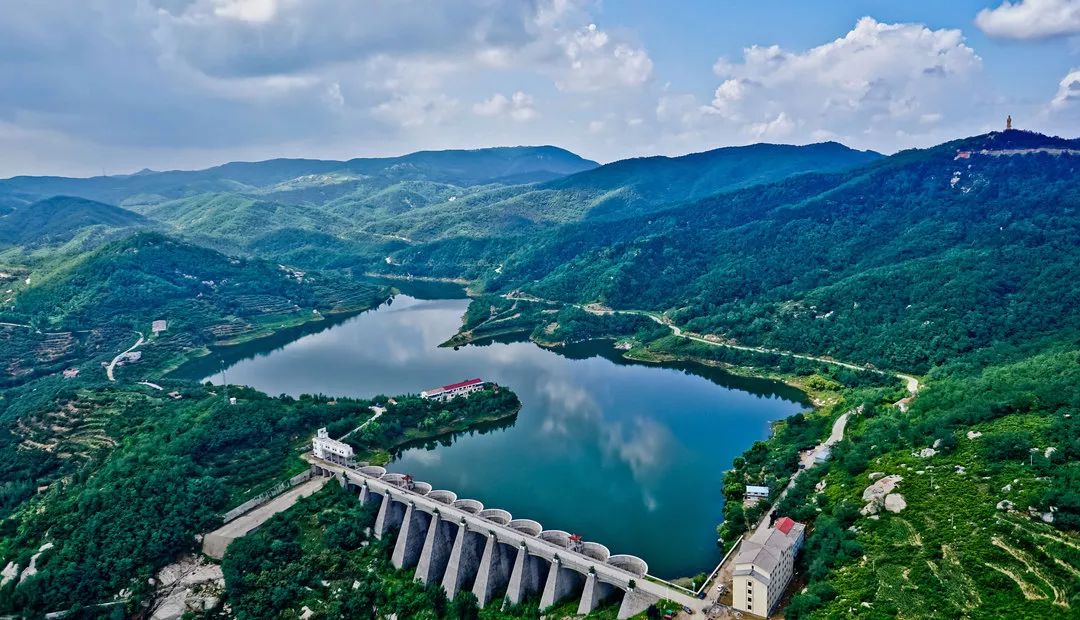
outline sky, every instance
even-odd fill
[[[1071,137],[1080,136],[1080,0],[751,0],[604,0],[52,0],[7,3],[0,24],[0,177],[27,174],[90,175],[201,168],[230,161],[293,157],[340,159],[394,155],[429,149],[552,144],[601,162],[643,155],[673,155],[757,142],[802,144],[830,140],[887,153],[1002,128],[1011,113],[1017,127]]]

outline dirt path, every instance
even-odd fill
[[[138,340],[130,347],[113,358],[107,366],[106,371],[107,377],[110,382],[115,382],[114,371],[115,366],[124,355],[134,350],[144,342],[144,335],[140,332],[138,332]]]
[[[387,410],[386,408],[374,406],[370,408],[374,411],[374,415],[338,439],[338,441],[343,441],[352,434],[361,430],[382,416]]]

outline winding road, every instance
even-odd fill
[[[144,335],[140,332],[136,332],[138,335],[138,340],[130,347],[113,358],[106,367],[106,371],[107,377],[110,382],[115,382],[114,371],[115,366],[124,355],[134,350],[144,342]]]
[[[615,314],[644,316],[670,329],[673,335],[708,345],[764,354],[771,354],[829,364],[854,370],[873,372],[882,375],[889,375],[886,371],[828,358],[768,348],[733,344],[687,332],[664,317],[653,312],[638,310],[617,310],[601,307],[595,304],[585,304],[569,303],[541,298],[518,292],[511,292],[501,296],[508,300],[572,306],[595,315]],[[910,394],[914,396],[920,390],[920,383],[916,377],[901,373],[894,373],[896,377],[903,381]]]

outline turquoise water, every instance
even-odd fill
[[[363,397],[411,392],[472,377],[482,377],[515,390],[524,405],[515,422],[410,448],[397,455],[389,470],[411,473],[415,478],[542,523],[547,529],[565,529],[606,545],[615,553],[630,553],[646,559],[654,575],[671,578],[710,570],[720,558],[714,529],[722,516],[721,480],[733,458],[769,432],[769,422],[804,409],[801,393],[779,383],[734,377],[719,370],[695,365],[647,365],[623,361],[608,341],[595,341],[549,351],[527,342],[497,342],[455,350],[436,347],[458,330],[467,299],[426,299],[400,295],[387,305],[311,333],[299,330],[265,341],[228,349],[227,357],[207,357],[179,371],[182,375],[221,382],[219,368],[224,362],[229,383],[250,385],[271,394],[317,393]]]

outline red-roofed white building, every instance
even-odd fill
[[[484,388],[485,382],[479,378],[476,378],[464,381],[426,390],[421,392],[421,397],[425,399],[441,401],[447,401],[458,396],[467,396],[472,393]]]
[[[771,528],[758,530],[748,539],[742,542],[735,560],[732,583],[733,605],[735,609],[767,618],[782,598],[794,574],[794,558],[803,544],[805,525],[797,522],[788,517],[778,518]]]

